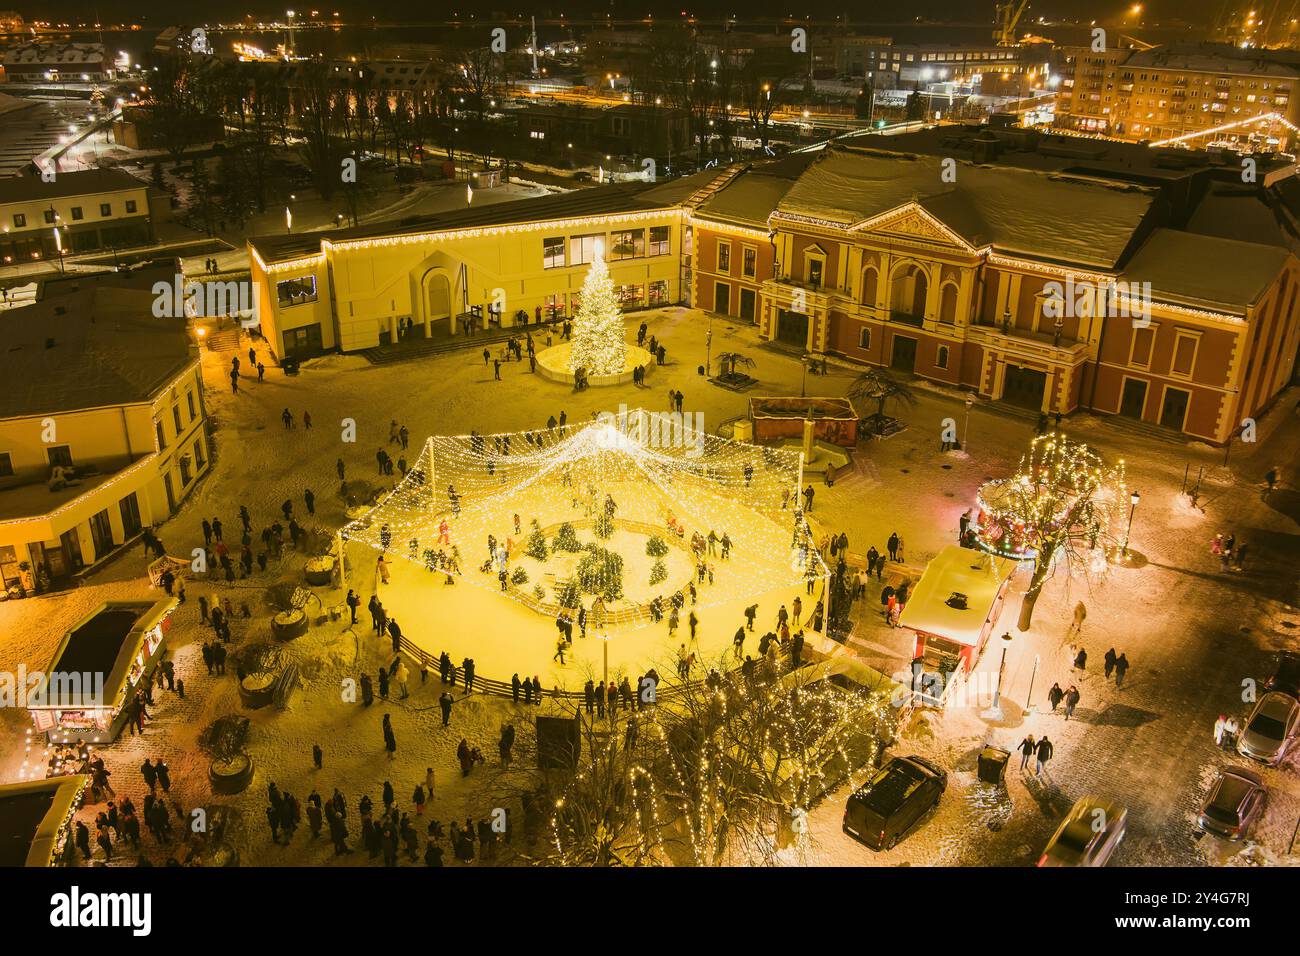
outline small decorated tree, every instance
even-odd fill
[[[602,513],[595,520],[593,526],[593,532],[598,539],[603,540],[607,540],[613,535],[614,529],[614,524],[612,519],[609,515]]]
[[[661,558],[667,555],[668,551],[668,546],[664,539],[658,535],[651,535],[647,540],[645,550],[648,557]]]
[[[607,600],[617,600],[623,596],[623,560],[621,555],[593,544],[588,547],[587,551],[580,560],[576,572],[577,582],[583,591],[603,597]]]
[[[527,571],[522,567],[516,567],[511,574],[510,579],[511,583],[517,586],[521,586],[527,583],[528,579]]]
[[[649,578],[649,584],[653,586],[663,581],[668,577],[668,573],[666,565],[662,558],[657,558],[652,567]]]
[[[546,561],[549,555],[547,544],[544,533],[535,523],[533,529],[529,535],[524,553],[530,557],[542,562]]]
[[[563,522],[552,539],[552,549],[557,552],[564,552],[575,553],[581,550],[582,546],[577,536],[573,525],[569,522]]]

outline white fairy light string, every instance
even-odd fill
[[[600,420],[559,430],[488,435],[432,436],[405,478],[367,514],[341,529],[341,537],[500,593],[500,571],[514,575],[536,522],[549,542],[558,527],[567,521],[580,531],[582,549],[591,544],[617,552],[607,541],[593,540],[593,526],[612,501],[615,527],[646,536],[659,535],[687,552],[694,536],[727,535],[731,542],[729,559],[704,555],[725,580],[723,587],[702,588],[695,609],[800,586],[808,577],[823,578],[828,572],[798,511],[801,456],[790,452],[733,442],[685,429],[680,446],[656,447],[656,425],[670,416],[637,410],[615,422]],[[629,597],[610,607],[612,623],[645,625],[645,604]],[[507,596],[540,610],[555,610],[554,599],[534,596],[540,581],[531,580],[507,590]],[[660,596],[666,600],[689,579],[664,580]],[[488,552],[489,535],[497,550]]]

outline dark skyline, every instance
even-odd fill
[[[653,14],[668,17],[685,9],[701,17],[717,17],[727,14],[760,18],[807,12],[818,18],[845,15],[859,23],[905,23],[915,18],[962,23],[992,22],[994,6],[993,0],[914,0],[905,6],[874,0],[853,4],[822,0],[791,5],[787,0],[760,0],[739,5],[732,0],[695,0],[688,4],[674,4],[653,0],[617,0],[580,5],[558,4],[550,0],[511,0],[476,9],[481,16],[490,17],[493,11],[545,14],[565,13],[574,18],[611,12],[619,19]],[[95,3],[73,2],[33,5],[15,4],[15,8],[29,20],[60,19],[93,20],[97,14],[107,21],[137,21],[164,25],[181,20],[229,18],[232,14],[271,17],[293,7],[294,3],[234,3],[221,0],[199,0],[185,4],[183,15],[175,4],[154,0],[107,0]],[[1025,17],[1112,18],[1131,4],[1114,0],[1044,0],[1032,3]],[[382,20],[429,19],[435,15],[427,5],[403,0],[376,0],[362,8],[350,3],[313,5],[316,10],[337,9],[350,21],[363,16],[375,16]],[[1209,23],[1230,0],[1158,0],[1144,4],[1146,20],[1184,21]],[[457,12],[455,3],[443,8],[450,13]],[[464,13],[477,8],[467,3]],[[313,4],[300,4],[308,10]]]

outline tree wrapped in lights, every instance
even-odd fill
[[[1059,562],[1068,575],[1104,565],[1106,547],[1115,543],[1114,529],[1127,497],[1124,461],[1111,468],[1085,443],[1071,441],[1055,431],[1036,438],[1012,477],[987,483],[979,491],[978,541],[985,550],[1034,562],[1030,582],[1024,597],[1018,627],[1022,632],[1030,628],[1034,605],[1045,583]]]
[[[542,562],[546,561],[549,555],[545,536],[538,523],[534,521],[532,530],[529,535],[524,553],[530,557]]]
[[[569,364],[570,371],[582,369],[590,376],[616,375],[624,371],[627,360],[627,348],[622,314],[619,301],[599,244],[595,256],[584,283],[580,303],[574,321]]]
[[[592,543],[587,547],[586,552],[579,561],[576,571],[576,578],[579,585],[585,592],[601,596],[610,601],[617,600],[623,596],[623,557],[617,553]]]
[[[888,693],[839,688],[806,669],[788,674],[784,666],[763,663],[749,681],[737,673],[684,684],[661,683],[656,704],[631,713],[607,734],[594,732],[604,721],[584,722],[584,738],[571,775],[538,774],[533,785],[551,808],[551,845],[541,862],[553,865],[672,865],[713,866],[773,863],[784,850],[808,851],[806,813],[823,795],[843,782],[858,784],[873,771],[880,751],[895,733],[895,720]]]

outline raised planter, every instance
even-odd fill
[[[275,680],[275,676],[265,671],[246,675],[239,683],[239,693],[244,706],[253,709],[259,708],[270,704],[273,699]]]
[[[253,773],[253,762],[251,757],[244,752],[228,758],[216,758],[211,761],[209,771],[210,782],[214,793],[228,795],[240,793],[246,789],[251,781]]]
[[[278,612],[271,621],[271,628],[272,634],[278,641],[288,641],[304,634],[308,630],[309,620],[302,609]]]
[[[305,573],[307,584],[318,587],[331,585],[335,563],[333,556],[326,555],[312,558],[307,561],[305,567]]]

